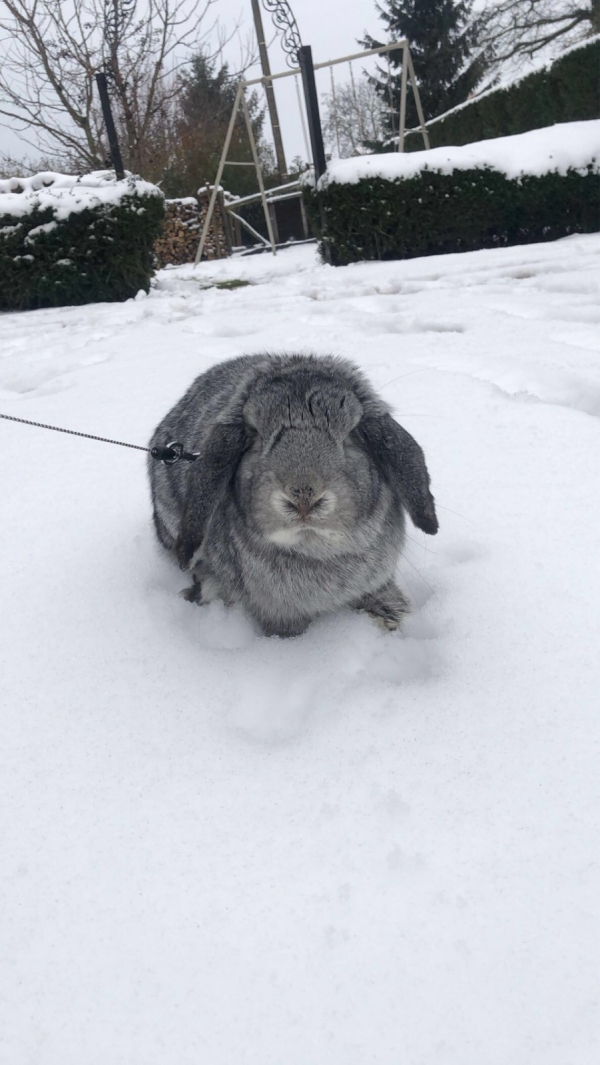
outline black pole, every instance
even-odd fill
[[[312,50],[310,46],[300,46],[297,53],[303,84],[316,183],[326,171],[326,163],[313,63],[312,56]],[[321,236],[321,252],[326,262],[330,262],[331,257],[327,237],[326,219],[321,201],[319,205]]]
[[[305,45],[298,48],[298,59],[301,71],[305,98],[309,131],[316,181],[326,172],[326,163],[316,86],[311,46]]]
[[[102,71],[95,74],[100,97],[109,144],[112,163],[118,180],[123,179],[125,175],[116,131],[114,124],[108,92],[106,75]]]

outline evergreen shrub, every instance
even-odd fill
[[[555,62],[505,87],[494,89],[442,116],[427,123],[431,148],[453,145],[462,145],[482,140],[526,132],[530,130],[566,122],[600,118],[600,36],[591,41],[571,49]],[[422,133],[414,130],[405,137],[405,151],[423,150]]]
[[[389,260],[553,240],[570,234],[597,231],[600,227],[600,184],[596,167],[591,165],[583,170],[569,169],[564,175],[557,172],[511,178],[489,166],[446,173],[427,169],[409,178],[390,180],[376,176],[353,183],[331,183],[317,192],[306,188],[304,194],[306,206],[321,242],[321,257],[336,266],[363,260]]]
[[[20,310],[108,301],[122,301],[135,296],[140,289],[148,291],[154,267],[153,245],[159,233],[164,212],[163,195],[155,186],[132,178],[116,181],[110,172],[98,172],[79,179],[51,173],[40,174],[33,178],[0,180],[0,310]]]

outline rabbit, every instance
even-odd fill
[[[313,620],[344,608],[366,611],[388,630],[398,629],[410,604],[393,579],[405,534],[405,510],[417,527],[432,536],[439,530],[424,454],[412,436],[393,419],[388,408],[355,365],[338,357],[295,354],[258,354],[237,357],[218,364],[199,376],[154,432],[149,447],[161,447],[175,439],[197,454],[195,461],[167,466],[148,458],[155,528],[160,542],[192,577],[193,585],[182,594],[192,602],[205,603],[220,597],[226,604],[241,603],[265,635],[285,637],[301,635]]]

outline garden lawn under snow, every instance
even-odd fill
[[[313,246],[161,273],[148,299],[0,316],[0,411],[140,444],[195,376],[222,358],[263,350],[335,352],[357,361],[425,450],[442,527],[434,539],[411,528],[398,576],[414,607],[402,634],[385,635],[368,617],[347,613],[323,619],[297,640],[262,639],[238,610],[192,606],[177,595],[186,582],[154,542],[143,454],[0,420],[2,504],[2,660],[0,1062],[19,1065],[597,1065],[599,1049],[598,837],[600,424],[599,304],[600,237],[592,234],[543,245],[336,269],[318,264]],[[235,277],[251,283],[235,290],[202,287]]]

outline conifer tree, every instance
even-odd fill
[[[238,87],[239,75],[231,73],[227,64],[218,65],[216,59],[203,52],[195,55],[178,80],[179,93],[173,111],[162,125],[169,140],[168,148],[159,153],[169,160],[161,176],[163,189],[168,196],[193,195],[199,185],[214,181]],[[227,167],[223,183],[230,192],[241,195],[256,191],[256,176],[252,163],[251,149],[243,116],[240,109],[235,123],[228,159],[248,163],[248,167]],[[272,184],[274,165],[269,145],[263,138],[264,111],[256,94],[250,93],[247,101],[259,154],[267,184]]]
[[[425,118],[429,120],[466,100],[482,80],[487,68],[486,54],[477,46],[478,23],[472,14],[472,0],[385,0],[376,7],[390,40],[408,39]],[[390,52],[390,62],[393,72],[390,79],[382,67],[376,80],[377,90],[388,105],[388,125],[390,134],[398,130],[402,51]],[[407,96],[407,129],[418,124],[418,117],[410,87]],[[366,34],[362,45],[373,48],[383,43]]]

